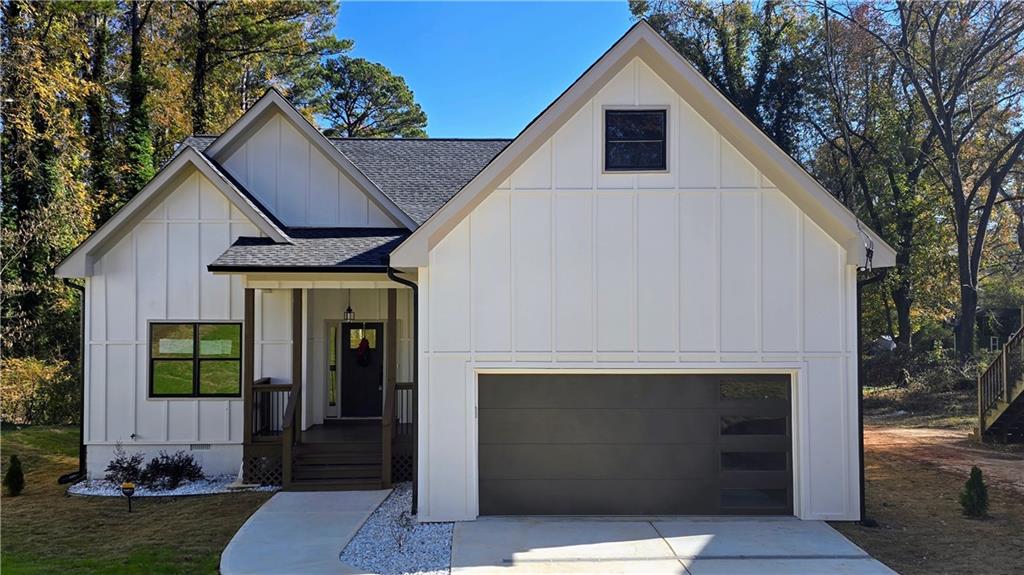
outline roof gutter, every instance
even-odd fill
[[[78,364],[78,380],[80,393],[79,420],[79,465],[77,471],[61,475],[58,479],[58,484],[76,483],[86,478],[86,446],[84,440],[85,390],[85,367],[84,363],[85,343],[85,287],[65,278],[64,283],[79,293],[79,328],[80,334]]]
[[[856,286],[857,342],[857,363],[858,401],[857,405],[859,432],[858,436],[859,450],[859,523],[866,527],[877,527],[878,523],[866,515],[866,495],[864,433],[864,414],[863,401],[864,397],[863,340],[862,317],[862,291],[863,287],[877,283],[883,280],[887,274],[887,269],[882,269],[878,274],[862,279],[858,279]],[[859,269],[865,272],[865,267]]]
[[[416,516],[418,508],[418,342],[419,338],[418,285],[414,282],[397,275],[397,271],[389,265],[387,269],[387,277],[393,281],[411,288],[413,302],[413,341],[412,400],[414,407],[412,412],[413,418],[413,452],[412,475],[412,514]]]

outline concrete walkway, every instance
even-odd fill
[[[224,575],[354,574],[363,572],[341,563],[338,555],[370,515],[389,494],[390,490],[372,491],[318,492],[278,492],[255,512],[235,535],[222,554],[219,572]]]
[[[761,575],[805,574],[894,575],[893,571],[870,556],[823,522],[801,521],[794,518],[667,518],[663,520],[555,518],[483,518],[476,521],[456,524],[453,544],[452,573],[462,575],[539,573],[580,574],[629,573],[701,575],[725,574],[736,575],[756,574]]]

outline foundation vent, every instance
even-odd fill
[[[188,448],[192,451],[205,450],[211,450],[211,444],[190,444]]]

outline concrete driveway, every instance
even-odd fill
[[[801,521],[794,518],[685,518],[643,519],[529,518],[481,518],[475,522],[456,523],[452,554],[452,573],[461,575],[531,573],[587,574],[626,573],[701,575],[719,574],[742,575],[822,574],[890,575],[894,572],[870,556],[823,522]]]

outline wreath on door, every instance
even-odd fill
[[[362,367],[366,367],[370,365],[371,361],[371,350],[369,342],[367,338],[363,336],[356,350],[356,356],[357,364]]]

